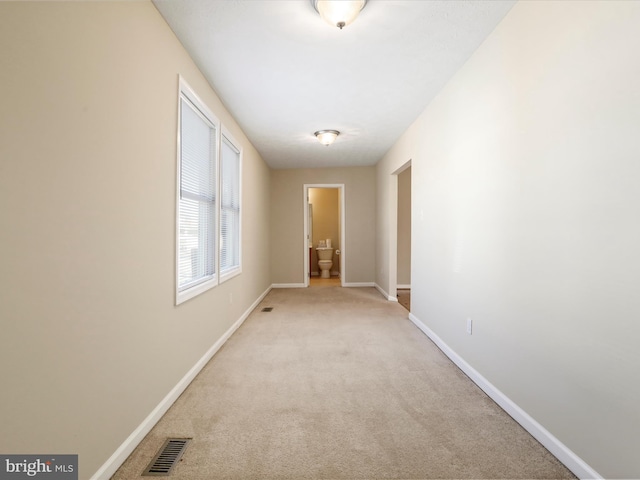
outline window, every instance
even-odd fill
[[[181,80],[180,87],[178,158],[177,247],[177,282],[176,305],[214,286],[217,282],[217,184],[217,168],[219,124],[217,120],[186,84]]]
[[[178,171],[176,276],[176,305],[181,303],[209,289],[241,272],[241,171],[242,151],[229,132],[221,126],[219,121],[181,78],[179,98],[178,151]]]
[[[220,273],[222,281],[241,272],[240,257],[240,236],[241,220],[240,215],[241,211],[240,206],[241,195],[240,190],[241,162],[241,152],[227,131],[222,131],[220,175],[221,179],[220,236]]]

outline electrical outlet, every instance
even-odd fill
[[[467,332],[470,336],[472,333],[472,320],[471,318],[467,318],[466,329]]]

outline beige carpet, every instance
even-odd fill
[[[309,282],[309,286],[312,287],[341,286],[341,281],[339,277],[331,277],[326,279],[318,277],[310,277]]]
[[[190,480],[219,479],[424,479],[436,478],[574,478],[571,473],[483,393],[407,319],[407,311],[397,303],[385,301],[374,288],[320,288],[273,290],[189,387],[114,476],[117,480],[138,478],[166,437],[190,437],[194,438],[170,478]],[[259,312],[265,306],[275,307],[271,313]]]

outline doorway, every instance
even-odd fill
[[[346,277],[345,266],[345,203],[344,184],[304,184],[304,191],[304,256],[304,272],[305,286],[343,286]],[[317,255],[322,251],[326,254],[330,250],[331,262],[323,261],[321,266]]]
[[[395,294],[398,301],[405,308],[410,311],[411,295],[411,232],[412,228],[411,223],[411,171],[411,160],[393,173],[397,187],[396,190],[396,200],[397,204],[396,213],[395,238],[396,236],[395,255]]]

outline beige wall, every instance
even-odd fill
[[[412,313],[482,375],[604,478],[640,478],[640,421],[640,352],[640,298],[638,294],[640,229],[640,145],[637,134],[640,123],[640,2],[518,2],[510,13],[378,165],[378,199],[379,245],[390,245],[390,213],[383,202],[392,193],[391,174],[411,158],[413,183]],[[390,261],[386,249],[377,249],[377,265]],[[473,320],[473,335],[465,333],[467,317]]]
[[[343,274],[343,281],[347,283],[370,283],[374,282],[375,228],[375,167],[353,167],[347,168],[296,169],[275,170],[271,171],[271,258],[272,278],[274,284],[304,284],[304,251],[305,247],[304,228],[304,184],[345,184],[345,244],[342,248],[346,265]]]
[[[410,167],[400,173],[397,177],[398,186],[397,187],[398,194],[397,205],[398,209],[397,218],[397,284],[404,286],[411,284],[411,169]]]
[[[271,284],[269,257],[269,171],[154,7],[149,2],[0,2],[0,85],[3,95],[0,116],[0,320],[0,366],[2,390],[0,397],[0,453],[79,453],[81,480],[92,476],[186,373]],[[177,102],[178,73],[186,79],[244,147],[243,190],[243,274],[179,306],[174,305]]]
[[[336,188],[309,188],[309,203],[313,205],[313,224],[312,255],[311,272],[319,274],[318,260],[315,250],[321,240],[331,239],[334,252],[333,264],[331,270],[332,275],[338,274],[340,270],[339,256],[335,252],[340,250],[340,211],[339,196],[340,190]]]

